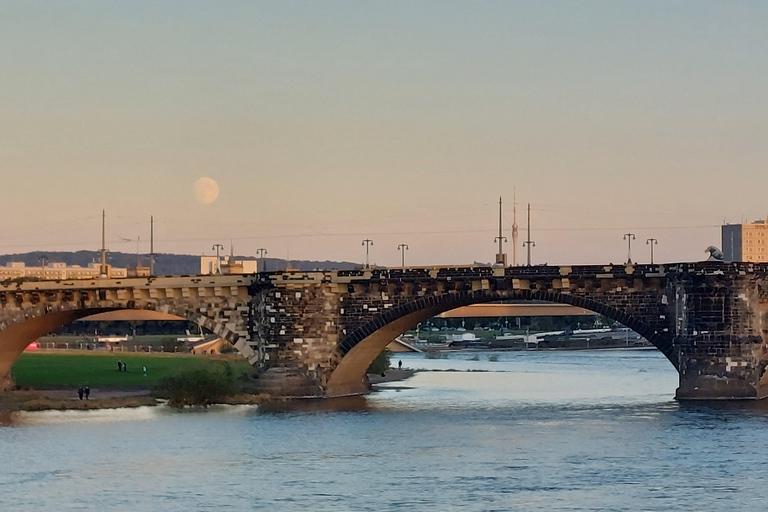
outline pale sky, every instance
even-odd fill
[[[371,261],[383,265],[399,265],[398,243],[408,243],[407,264],[463,264],[494,259],[499,194],[505,198],[505,235],[510,236],[513,192],[516,188],[521,239],[525,238],[525,204],[532,203],[533,263],[617,263],[627,258],[623,233],[636,233],[633,260],[648,260],[646,238],[658,238],[657,261],[704,260],[707,245],[720,245],[720,223],[763,218],[768,214],[768,5],[764,2],[657,1],[403,2],[107,1],[5,1],[0,4],[0,171],[5,219],[0,225],[0,253],[100,248],[101,209],[107,209],[107,242],[112,251],[134,252],[140,236],[142,252],[148,252],[149,215],[155,215],[156,252],[202,254],[217,242],[250,256],[261,246],[276,258],[363,261],[362,238],[372,238]],[[211,204],[196,202],[192,185],[203,175],[217,181],[221,195]]]

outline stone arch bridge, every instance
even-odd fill
[[[394,337],[430,317],[461,306],[512,299],[533,299],[574,305],[600,313],[638,332],[659,349],[679,372],[678,399],[758,399],[768,394],[768,265],[708,262],[655,265],[488,267],[440,267],[344,271],[278,272],[236,276],[196,276],[37,282],[0,285],[0,378],[7,376],[12,363],[31,340],[69,322],[99,312],[123,309],[139,310],[148,318],[187,318],[229,340],[257,369],[263,390],[277,395],[334,396],[364,392],[368,389],[364,370]]]

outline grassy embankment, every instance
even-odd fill
[[[240,356],[205,357],[179,354],[115,353],[68,351],[24,353],[13,366],[12,372],[16,384],[22,388],[47,389],[77,388],[86,384],[92,388],[127,389],[149,389],[161,379],[179,374],[185,371],[203,369],[224,373],[227,362],[232,368],[236,376],[248,372],[251,366]],[[117,367],[118,360],[127,364],[127,372],[118,372]],[[147,375],[143,375],[142,366],[147,366]]]

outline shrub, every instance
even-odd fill
[[[174,407],[181,407],[189,405],[202,406],[206,407],[210,404],[220,402],[237,393],[237,387],[234,380],[232,368],[228,364],[224,372],[216,372],[203,369],[189,370],[178,375],[162,379],[153,389],[152,394],[157,397],[169,399],[168,404]]]
[[[179,340],[175,337],[164,337],[161,342],[162,346],[162,350],[166,352],[187,352],[185,343]]]
[[[390,366],[390,352],[387,350],[383,350],[374,360],[368,368],[367,373],[374,374],[381,374],[388,370]]]

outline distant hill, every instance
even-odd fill
[[[47,263],[62,262],[68,265],[78,265],[86,267],[92,262],[100,262],[100,253],[96,251],[57,252],[36,251],[27,253],[0,255],[0,265],[4,266],[11,262],[23,262],[28,266],[40,266],[40,256],[45,256]],[[200,256],[171,254],[155,254],[155,275],[187,275],[200,274]],[[305,271],[310,270],[349,270],[362,267],[359,263],[346,262],[324,261],[290,260],[290,267]],[[137,258],[136,254],[116,252],[108,252],[108,262],[115,267],[128,268],[136,266]],[[264,258],[264,268],[259,269],[269,271],[282,270],[286,269],[286,260],[274,258]],[[141,259],[141,265],[148,266],[149,258],[145,255]],[[239,260],[256,260],[256,257],[235,256]]]

